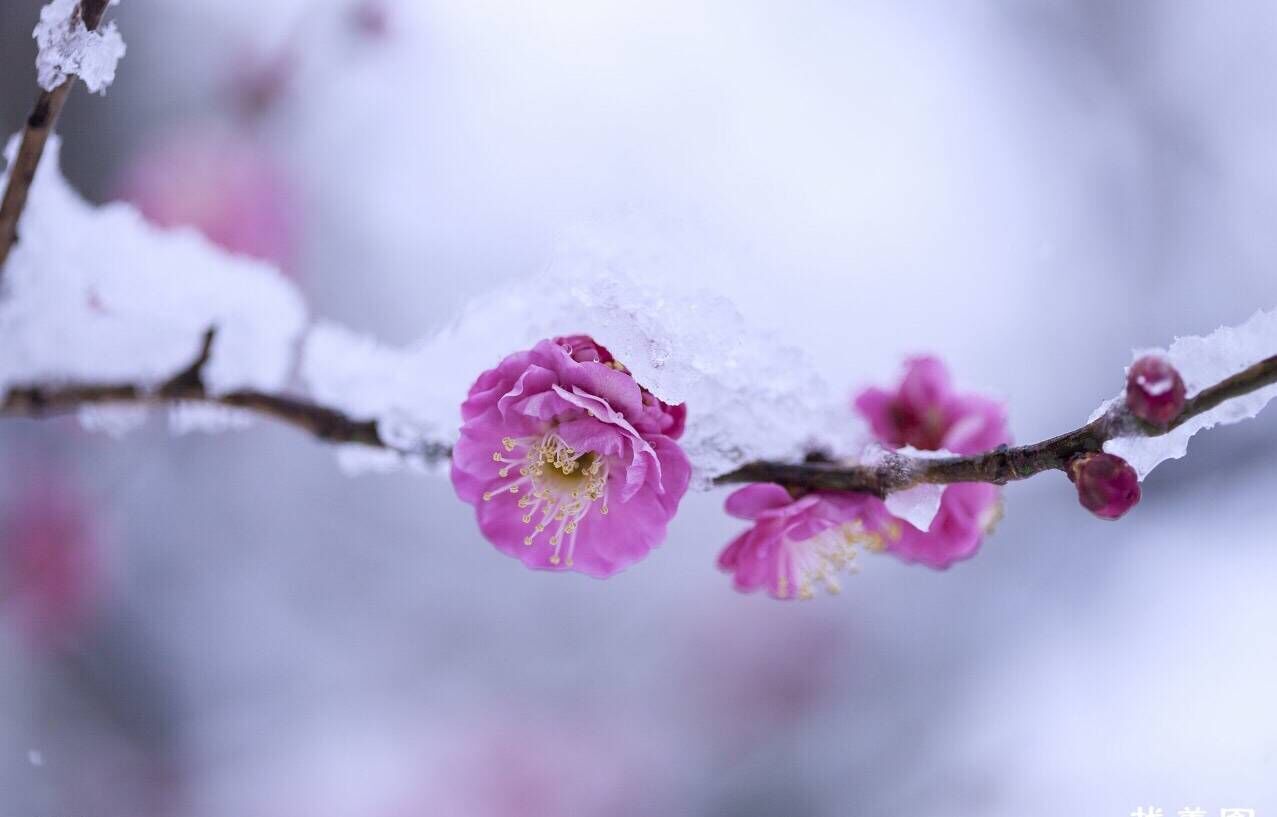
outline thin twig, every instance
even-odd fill
[[[1107,440],[1121,436],[1159,436],[1226,401],[1277,382],[1277,356],[1272,356],[1203,390],[1187,401],[1179,415],[1164,430],[1141,422],[1120,407],[1074,431],[1037,443],[1017,447],[1003,446],[987,453],[963,457],[923,458],[891,454],[875,465],[858,465],[823,462],[790,463],[766,461],[751,462],[714,480],[717,484],[775,482],[795,489],[857,491],[883,496],[921,484],[946,484],[962,482],[984,482],[998,484],[1024,479],[1047,470],[1063,470],[1071,459],[1081,454],[1099,451]]]
[[[0,279],[2,279],[4,265],[13,246],[18,240],[18,223],[25,208],[30,188],[50,134],[55,126],[76,78],[73,74],[51,91],[42,91],[38,96],[32,111],[27,120],[0,207]],[[110,0],[82,0],[76,12],[89,31],[97,30]]]

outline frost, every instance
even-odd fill
[[[1137,353],[1135,359],[1149,353],[1166,357],[1183,378],[1189,396],[1277,353],[1277,310],[1258,312],[1246,322],[1237,327],[1222,327],[1208,335],[1179,338],[1166,350],[1144,350]],[[1127,460],[1142,479],[1163,461],[1185,456],[1189,440],[1197,431],[1218,425],[1235,423],[1256,416],[1277,394],[1276,384],[1227,401],[1213,409],[1189,420],[1167,434],[1152,437],[1132,436],[1115,438],[1105,443],[1104,450]],[[1121,401],[1120,395],[1102,405],[1092,416],[1093,420]]]
[[[80,408],[77,414],[81,426],[88,431],[102,433],[118,438],[140,427],[146,422],[148,415],[146,407],[138,405],[88,405]]]
[[[511,286],[471,304],[456,320],[433,337],[403,349],[393,349],[341,327],[325,323],[311,331],[305,347],[300,375],[317,398],[359,416],[377,418],[383,434],[391,427],[406,441],[455,440],[460,423],[459,407],[474,379],[504,356],[546,337],[581,332],[591,334],[631,370],[638,382],[669,403],[687,402],[691,408],[682,444],[691,459],[701,485],[747,461],[760,458],[793,458],[817,444],[844,451],[859,425],[841,399],[833,399],[803,353],[780,344],[767,334],[751,330],[730,302],[715,295],[654,285],[650,277],[618,272],[613,264],[576,258],[522,285]],[[826,434],[812,434],[824,425]]]
[[[230,430],[239,430],[249,427],[253,421],[252,414],[244,410],[228,406],[190,401],[179,401],[169,409],[169,428],[173,434],[182,434],[196,432],[212,433]]]
[[[51,136],[20,225],[20,239],[7,261],[0,303],[0,391],[30,382],[61,381],[159,383],[182,370],[196,358],[205,329],[217,327],[211,357],[203,373],[206,386],[214,394],[242,388],[275,390],[285,385],[295,361],[295,350],[306,316],[298,291],[273,268],[261,262],[225,253],[191,229],[167,231],[148,225],[133,207],[118,203],[97,207],[88,204],[65,182],[58,167],[58,140]],[[93,426],[118,409],[88,411],[81,416]],[[7,157],[11,163],[17,139],[11,141]]]
[[[33,32],[38,48],[36,63],[39,84],[45,91],[52,91],[73,75],[82,79],[91,92],[102,93],[113,82],[118,61],[125,55],[126,46],[114,22],[108,23],[97,31],[89,32],[77,12],[78,0],[51,0],[41,11],[40,20]]]

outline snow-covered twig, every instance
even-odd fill
[[[266,416],[299,428],[326,442],[355,444],[388,450],[430,462],[442,460],[449,456],[449,448],[444,444],[429,443],[411,450],[394,445],[382,437],[375,420],[357,420],[342,412],[293,396],[246,389],[217,394],[210,393],[204,385],[203,370],[209,359],[215,332],[212,328],[204,335],[199,353],[191,364],[161,384],[150,387],[135,383],[97,384],[40,384],[10,389],[0,401],[0,415],[40,418],[70,414],[92,406],[154,406],[195,402],[235,408]]]
[[[66,80],[51,90],[42,90],[25,125],[20,145],[0,208],[0,277],[2,277],[4,264],[13,245],[18,239],[17,226],[27,201],[29,191],[49,137],[59,117],[75,78],[69,75]],[[76,12],[87,31],[96,31],[111,0],[82,0]]]
[[[1021,446],[1003,446],[984,454],[962,457],[924,458],[890,454],[875,464],[847,464],[818,459],[800,463],[754,461],[715,479],[716,484],[774,482],[796,489],[854,491],[884,496],[922,484],[979,482],[999,484],[1024,479],[1048,470],[1064,470],[1071,459],[1085,453],[1101,451],[1107,441],[1120,437],[1163,435],[1226,402],[1277,383],[1277,354],[1199,391],[1166,428],[1157,428],[1135,418],[1120,403],[1085,426],[1042,442]],[[136,384],[39,384],[11,389],[0,401],[0,415],[36,418],[68,414],[95,405],[158,405],[188,402],[206,403],[246,410],[293,425],[326,442],[354,444],[396,452],[431,462],[446,459],[451,452],[443,443],[426,443],[422,449],[406,450],[385,439],[374,420],[355,419],[345,413],[301,398],[249,389],[213,394],[206,389],[201,375],[210,355],[214,333],[211,329],[204,336],[200,351],[192,364],[154,388]]]
[[[1120,402],[1085,426],[1042,442],[1021,446],[1002,446],[985,454],[963,457],[922,458],[891,454],[875,465],[845,464],[823,460],[795,463],[754,461],[715,479],[716,484],[774,482],[791,488],[866,492],[882,496],[923,484],[947,484],[965,482],[1004,483],[1027,478],[1047,470],[1064,470],[1071,459],[1085,453],[1101,451],[1107,441],[1121,437],[1141,436],[1154,437],[1169,433],[1192,418],[1205,413],[1227,401],[1277,383],[1277,355],[1271,356],[1202,390],[1187,401],[1178,416],[1162,429],[1137,420]]]

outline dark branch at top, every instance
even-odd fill
[[[923,484],[946,484],[962,482],[985,482],[997,484],[1023,479],[1048,470],[1064,470],[1068,462],[1080,454],[1099,451],[1107,440],[1121,436],[1159,436],[1226,401],[1277,382],[1277,356],[1270,357],[1205,389],[1187,401],[1179,415],[1164,430],[1139,421],[1122,408],[1116,409],[1083,427],[1048,440],[1024,446],[1003,446],[987,453],[964,457],[922,458],[892,454],[876,465],[854,465],[826,462],[787,463],[766,461],[754,461],[716,479],[716,484],[775,482],[791,488],[866,492],[881,496]]]
[[[27,120],[17,154],[12,166],[7,186],[0,204],[0,281],[3,277],[4,266],[11,249],[18,239],[17,226],[26,205],[30,188],[50,134],[54,128],[75,80],[75,76],[70,76],[53,91],[41,91]],[[82,0],[76,12],[89,31],[97,30],[110,0]]]

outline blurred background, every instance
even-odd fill
[[[1091,518],[1058,473],[1006,488],[1007,516],[978,557],[941,574],[877,557],[835,597],[794,605],[735,594],[712,562],[740,525],[720,512],[724,492],[689,495],[664,547],[609,582],[528,571],[487,544],[444,478],[405,474],[346,477],[320,443],[269,423],[231,434],[171,436],[159,421],[120,440],[84,432],[72,419],[0,425],[0,810],[14,817],[416,817],[420,815],[1126,815],[1138,808],[1277,811],[1277,595],[1277,410],[1197,437],[1188,458],[1161,466],[1144,485],[1145,501],[1118,524]],[[196,223],[224,246],[277,261],[304,291],[313,311],[399,344],[433,332],[474,297],[552,266],[558,241],[581,226],[623,236],[635,223],[705,271],[703,287],[732,297],[748,320],[807,350],[837,389],[893,382],[904,355],[932,350],[948,360],[960,384],[1005,398],[1017,441],[1073,429],[1120,387],[1131,350],[1236,322],[1277,303],[1276,5],[1262,2],[706,2],[126,1],[112,10],[130,49],[105,99],[76,90],[62,121],[66,175],[93,201],[130,198],[159,223]],[[32,39],[39,0],[5,0],[0,22],[0,131],[18,131],[35,95]]]

